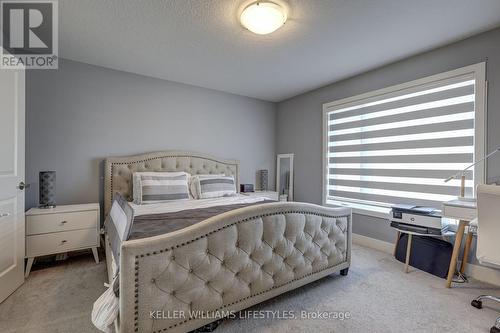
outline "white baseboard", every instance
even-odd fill
[[[500,286],[500,270],[488,267],[475,264],[468,264],[466,268],[466,275],[471,277],[477,280],[481,281],[498,286]],[[353,233],[352,238],[353,243],[359,245],[377,250],[391,255],[393,254],[394,244],[373,238]],[[460,263],[456,264],[459,265]]]
[[[394,246],[394,244],[373,238],[353,233],[352,236],[352,242],[359,245],[370,248],[378,250],[392,255]]]
[[[480,265],[474,264],[468,264],[465,271],[466,275],[471,277],[477,280],[481,281],[498,286],[500,286],[500,270]]]

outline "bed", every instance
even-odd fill
[[[329,208],[311,204],[292,202],[267,202],[263,201],[234,206],[194,224],[166,233],[121,242],[119,260],[115,260],[109,235],[105,235],[107,265],[110,282],[118,269],[119,279],[119,316],[115,324],[116,332],[187,332],[201,327],[222,317],[230,316],[253,305],[336,272],[346,275],[351,262],[351,211],[347,207]],[[132,200],[132,176],[133,172],[152,171],[158,172],[183,171],[192,174],[223,174],[233,176],[239,189],[239,161],[221,159],[203,154],[178,151],[165,151],[131,156],[109,158],[105,160],[105,182],[104,201],[105,215],[110,212],[115,194],[119,194],[126,200]]]

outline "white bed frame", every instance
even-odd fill
[[[351,259],[351,211],[347,207],[329,208],[310,204],[290,202],[283,203],[279,202],[246,207],[218,215],[187,228],[158,236],[123,242],[120,257],[120,315],[115,327],[117,332],[187,332],[214,321],[215,317],[189,317],[189,311],[202,311],[197,313],[222,315],[237,312],[268,299],[338,271],[346,275]],[[110,210],[114,193],[118,192],[128,199],[132,197],[132,173],[138,171],[184,171],[194,174],[219,174],[234,175],[239,189],[239,162],[232,160],[224,160],[203,154],[178,151],[165,151],[132,156],[109,158],[105,160],[105,214]],[[108,276],[111,280],[117,269],[106,235],[105,239]],[[162,318],[151,318],[151,311],[160,311]],[[174,318],[174,311],[184,314],[184,318]]]

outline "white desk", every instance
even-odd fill
[[[442,216],[448,218],[459,219],[470,221],[477,217],[477,201],[468,201],[452,200],[442,204]]]
[[[446,287],[450,288],[456,268],[458,258],[465,229],[469,225],[470,221],[477,217],[477,205],[476,201],[467,201],[453,200],[442,204],[442,216],[449,218],[459,219],[459,224],[456,232],[456,236],[447,278]],[[468,231],[463,255],[463,259],[461,264],[460,271],[462,274],[465,270],[466,264],[472,241],[472,233]]]

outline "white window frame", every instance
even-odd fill
[[[487,93],[486,70],[486,63],[482,62],[457,69],[396,85],[323,104],[322,155],[323,164],[322,167],[322,204],[325,206],[346,206],[352,208],[353,213],[383,218],[388,218],[390,209],[388,204],[382,203],[379,205],[367,204],[359,200],[354,199],[342,200],[330,200],[327,203],[328,191],[327,187],[328,165],[328,112],[335,108],[343,107],[347,107],[358,104],[360,100],[364,100],[410,88],[423,85],[461,75],[472,74],[475,80],[475,110],[474,135],[474,156],[475,162],[485,156],[486,142],[486,117]],[[477,185],[485,183],[486,171],[486,163],[478,163],[474,168],[474,190]]]

